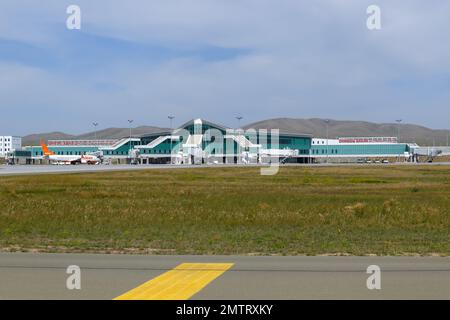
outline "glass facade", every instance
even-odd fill
[[[327,145],[313,145],[311,148],[311,156],[320,155],[331,155],[340,156],[375,155],[390,155],[394,156],[398,155],[402,155],[406,152],[409,152],[408,144],[356,144],[354,145]]]

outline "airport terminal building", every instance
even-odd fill
[[[399,143],[395,137],[356,137],[332,139],[322,139],[314,138],[310,135],[274,130],[253,130],[233,129],[201,119],[194,119],[171,131],[158,132],[140,136],[126,137],[116,140],[112,139],[94,140],[48,140],[48,148],[58,155],[72,155],[95,154],[99,155],[108,162],[127,163],[134,161],[141,164],[163,163],[182,164],[223,163],[269,163],[275,160],[284,163],[352,162],[356,162],[362,158],[384,159],[392,158],[408,160],[414,151],[415,145],[404,143]],[[44,157],[41,146],[32,146],[23,148],[30,152],[32,164]]]

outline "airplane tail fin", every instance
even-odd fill
[[[43,154],[47,156],[50,155],[54,155],[54,152],[50,151],[47,146],[44,142],[45,141],[41,140],[41,145],[43,152]]]

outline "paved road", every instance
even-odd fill
[[[203,168],[226,167],[235,167],[238,165],[232,164],[216,164],[212,165],[95,165],[97,166],[89,165],[16,165],[12,166],[0,165],[0,176],[13,175],[47,174],[70,173],[99,172],[104,171],[142,170],[153,169],[170,169],[193,168]],[[450,162],[443,162],[441,163],[419,163],[421,164],[408,163],[394,164],[396,163],[386,164],[323,164],[284,164],[281,166],[309,166],[314,167],[333,166],[337,167],[346,166],[372,166],[406,165],[410,166],[425,165],[450,165]],[[244,167],[262,167],[262,165],[241,165]]]
[[[8,166],[4,165],[0,167],[0,175],[22,175],[37,174],[80,173],[89,172],[112,171],[134,170],[157,169],[182,168],[195,167],[199,167],[200,166],[184,165],[20,165]]]
[[[209,263],[232,264],[231,268],[215,278],[198,292],[191,299],[432,299],[450,299],[450,258],[428,257],[264,257],[238,256],[156,256],[120,255],[61,254],[0,253],[0,299],[113,299],[145,283],[166,273],[182,263]],[[66,285],[66,270],[69,265],[78,265],[81,269],[81,290],[67,290]],[[366,272],[367,266],[376,264],[381,268],[381,290],[367,290],[366,281],[369,276]]]

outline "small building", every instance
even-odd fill
[[[22,148],[22,138],[17,136],[0,136],[0,157],[6,157],[7,154],[14,151],[23,149]]]
[[[6,163],[10,165],[21,164],[32,164],[31,156],[31,152],[26,150],[15,150],[7,153],[5,157],[6,159]]]

